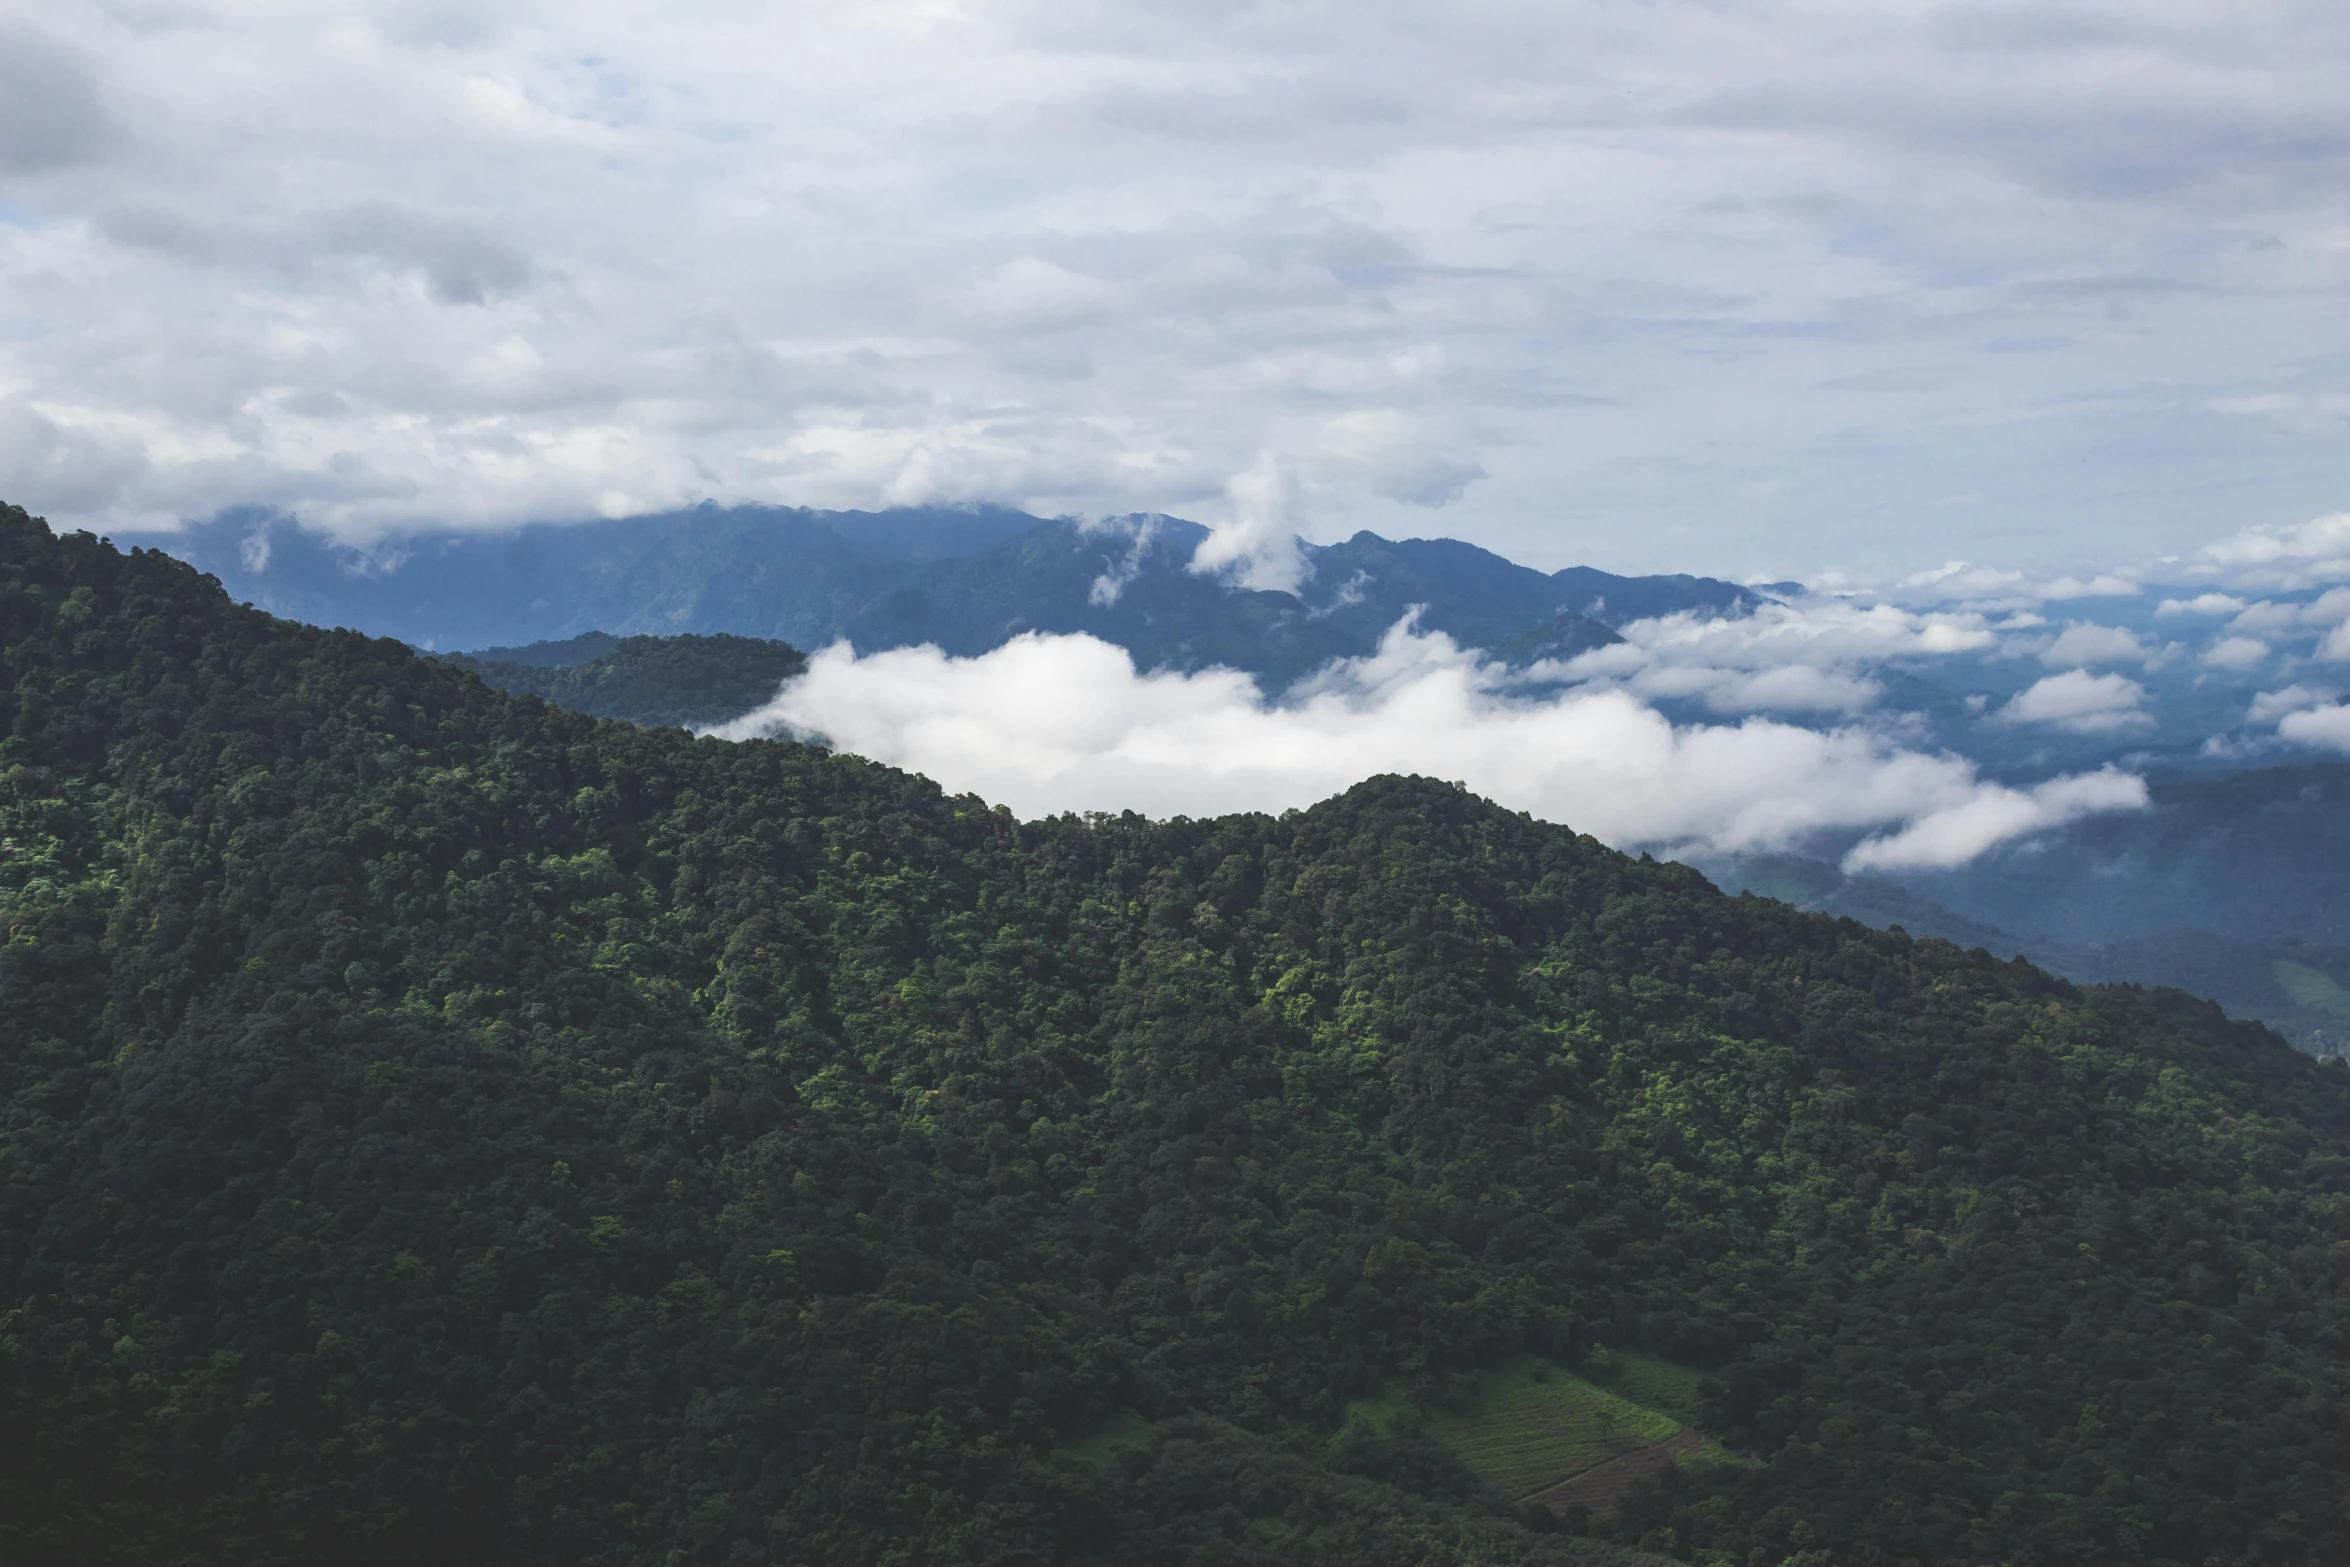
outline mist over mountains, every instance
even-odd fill
[[[2075,980],[2176,986],[2220,1001],[2233,1016],[2259,1018],[2305,1049],[2336,1056],[2350,1048],[2350,763],[2316,762],[2208,778],[2155,777],[2146,810],[2096,816],[1988,850],[1963,865],[1849,875],[1830,863],[1797,855],[1699,857],[1700,868],[1726,890],[1750,890],[1804,907],[2029,959]]]
[[[271,611],[483,652],[462,661],[505,689],[632,721],[804,735],[946,777],[1026,813],[1137,808],[1174,813],[1301,807],[1382,769],[1434,771],[1613,842],[1691,859],[1724,885],[2036,959],[2076,978],[2186,984],[2325,1052],[2350,1036],[2350,856],[2341,825],[2349,766],[2313,761],[2287,730],[2328,712],[2327,653],[2345,596],[2320,581],[2277,581],[2260,595],[2108,579],[2031,592],[1973,571],[1900,600],[1686,576],[1626,578],[1575,566],[1545,574],[1451,539],[1296,541],[1296,590],[1252,588],[1200,565],[1210,530],[1179,518],[1047,519],[989,506],[855,512],[706,506],[653,518],[393,539],[362,549],[263,515],[226,516],[188,531],[174,548]]]
[[[1422,626],[1478,648],[1505,648],[1521,662],[1576,654],[1617,640],[1609,627],[1674,612],[1728,613],[1763,602],[1756,592],[1727,582],[1684,576],[1628,578],[1581,567],[1546,575],[1456,540],[1387,540],[1366,532],[1332,546],[1305,546],[1312,573],[1297,593],[1249,589],[1191,569],[1208,529],[1177,518],[1043,519],[997,507],[911,508],[878,513],[705,506],[681,513],[589,523],[407,536],[363,550],[269,516],[230,515],[191,529],[169,546],[246,600],[275,613],[391,635],[425,648],[453,649],[565,639],[594,630],[618,635],[733,634],[779,639],[812,650],[843,639],[863,652],[928,643],[957,656],[977,656],[1024,632],[1092,635],[1128,649],[1143,668],[1240,668],[1283,685],[1335,659],[1366,656],[1397,620],[1419,605]]]
[[[0,1567],[2346,1567],[2350,1554],[2350,409],[2350,6],[2283,0],[1401,6],[1090,3],[552,6],[533,0],[0,0]]]
[[[2350,1532],[2343,1496],[2350,1078],[2179,992],[2074,986],[2026,965],[1744,897],[1431,778],[1377,777],[1294,813],[1018,817],[988,799],[838,750],[597,719],[493,690],[455,660],[245,609],[184,563],[0,513],[0,1289],[0,1557],[29,1567],[465,1563],[615,1567],[1055,1561],[1079,1567],[1659,1567],[1662,1562],[2337,1562]],[[578,703],[712,689],[780,644],[589,638],[481,667]],[[1034,635],[962,663],[1058,653]],[[1247,675],[1164,673],[1226,690]]]

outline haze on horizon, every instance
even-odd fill
[[[2146,560],[2341,510],[2349,423],[2350,13],[2318,3],[1469,6],[872,4],[820,13],[744,5],[251,5],[99,0],[0,8],[0,488],[60,523],[131,531],[258,504],[346,534],[630,513],[714,500],[850,506],[988,498],[1046,512],[1178,511],[1243,532],[1450,534],[1539,565],[1882,580],[1961,558],[2041,570]]]

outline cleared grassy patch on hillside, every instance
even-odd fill
[[[1622,1391],[1611,1390],[1540,1357],[1528,1355],[1481,1375],[1457,1406],[1420,1411],[1426,1436],[1455,1452],[1476,1474],[1513,1499],[1526,1498],[1617,1457],[1675,1439],[1685,1424],[1657,1403],[1694,1411],[1697,1373],[1638,1357],[1619,1357],[1607,1372]],[[1413,1408],[1402,1392],[1389,1388],[1378,1398],[1349,1405],[1348,1420],[1386,1431]]]
[[[1119,1448],[1146,1446],[1153,1432],[1150,1424],[1131,1411],[1120,1411],[1107,1417],[1090,1429],[1075,1435],[1062,1444],[1064,1450],[1083,1461],[1098,1467],[1106,1466]]]
[[[1580,1372],[1587,1380],[1635,1404],[1665,1413],[1683,1425],[1697,1425],[1701,1419],[1699,1389],[1705,1375],[1695,1369],[1645,1355],[1618,1350],[1580,1366]]]
[[[2339,1020],[2350,1021],[2350,992],[2326,973],[2289,960],[2279,959],[2272,962],[2271,971],[2279,986],[2299,1005],[2329,1013]]]

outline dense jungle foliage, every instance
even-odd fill
[[[783,681],[806,668],[805,656],[785,642],[726,634],[643,636],[616,639],[579,662],[556,664],[528,658],[503,660],[458,654],[446,658],[510,694],[529,694],[588,714],[644,724],[707,728],[740,716],[772,699]],[[591,646],[589,637],[573,640]]]
[[[913,776],[784,742],[730,744],[559,711],[392,644],[241,610],[188,566],[2,513],[0,545],[0,1557],[14,1563],[1584,1563],[1650,1550],[1712,1563],[2334,1563],[2350,1558],[2349,1076],[2177,992],[2077,989],[2024,965],[1743,897],[1425,780],[1385,778],[1283,818],[1017,820]],[[1449,1380],[1532,1351],[1575,1365],[1609,1349],[1701,1366],[1704,1428],[1760,1462],[1670,1470],[1580,1537],[1543,1531],[1421,1434],[1335,1441],[1347,1401],[1403,1384],[1440,1405]],[[1115,1415],[1150,1435],[1095,1461],[1071,1452]]]

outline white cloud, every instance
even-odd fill
[[[2350,512],[2337,512],[2291,526],[2255,525],[2202,550],[2203,569],[2240,584],[2259,587],[2291,589],[2350,578]]]
[[[2330,467],[2342,430],[2304,324],[2348,288],[2335,199],[2350,171],[2338,107],[2350,26],[2300,0],[2174,0],[2151,19],[2100,8],[2101,42],[1999,21],[2004,9],[1668,0],[1637,6],[1066,5],[875,0],[851,6],[384,3],[69,5],[0,0],[0,393],[11,452],[0,485],[68,524],[147,524],[253,501],[353,534],[423,523],[486,525],[711,499],[837,505],[990,497],[1052,512],[1204,511],[1267,451],[1291,464],[1290,531],[1443,529],[1537,564],[1713,572],[1863,561],[1883,577],[2004,539],[2031,570],[1951,576],[1941,592],[2033,602],[2116,590],[2074,560],[2199,541],[2213,493],[2283,516]],[[2217,402],[2279,397],[2301,411],[2251,444]],[[1947,542],[1886,524],[1929,508]]]
[[[2307,604],[2268,600],[2246,604],[2234,617],[2227,629],[2234,633],[2264,638],[2288,637],[2312,627],[2331,628],[2330,633],[2320,638],[2314,656],[2328,660],[2350,657],[2350,632],[2342,629],[2350,624],[2350,588],[2333,588]]]
[[[1309,569],[1290,516],[1297,485],[1291,465],[1268,451],[1253,466],[1229,480],[1230,511],[1226,518],[1214,524],[1196,551],[1190,569],[1201,574],[1219,576],[1245,588],[1294,592]]]
[[[1502,671],[1441,637],[1398,626],[1372,658],[1335,665],[1275,704],[1245,676],[1227,671],[1138,674],[1124,651],[1084,636],[1026,635],[975,659],[915,647],[860,657],[844,645],[827,649],[767,707],[719,731],[737,737],[780,731],[807,734],[1005,803],[1024,815],[1119,807],[1189,815],[1302,807],[1380,772],[1413,772],[1459,779],[1481,794],[1622,845],[1736,850],[1784,845],[1818,834],[1881,834],[1862,846],[1868,864],[1945,864],[2091,810],[2131,808],[2145,798],[2136,778],[2102,773],[2021,792],[1982,781],[1965,761],[1901,750],[1859,729],[1820,732],[1766,720],[1677,728],[1622,689],[1515,695]]]
[[[1121,291],[1107,283],[1030,254],[1013,259],[966,290],[956,304],[977,318],[1021,331],[1060,331],[1100,322],[1110,317],[1122,301]]]
[[[2255,725],[2271,723],[2288,714],[2326,705],[2335,701],[2339,693],[2329,688],[2304,686],[2297,683],[2278,691],[2257,693],[2251,702],[2248,713],[2248,722]]]
[[[2308,745],[2350,751],[2350,706],[2334,705],[2307,709],[2286,715],[2278,725],[2280,738]]]
[[[2129,596],[2139,592],[2139,584],[2135,576],[2125,571],[2097,572],[2086,578],[2063,575],[2036,584],[2036,595],[2045,600],[2064,600],[2091,597]]]
[[[1804,600],[1793,604],[1765,603],[1746,615],[1731,617],[1679,614],[1627,624],[1621,631],[1629,643],[1659,656],[1686,656],[1696,662],[1746,668],[1776,667],[1790,662],[1829,663],[1966,652],[1988,648],[1996,639],[1981,615],[1965,612],[1914,612],[1887,605],[1865,606],[1837,600]]]
[[[2301,624],[2301,607],[2294,604],[2263,600],[2248,604],[2230,622],[2228,628],[2231,632],[2263,636],[2289,631]]]
[[[2208,592],[2186,600],[2167,598],[2158,603],[2157,613],[2166,616],[2186,614],[2207,615],[2236,614],[2246,609],[2246,602],[2239,598],[2215,592]]]
[[[2021,570],[1951,561],[1940,567],[1903,577],[1892,591],[1905,602],[1949,604],[1982,611],[2019,610],[2056,601],[2103,596],[2127,596],[2139,591],[2136,576],[2127,570],[2095,572],[2086,577],[2064,574],[2044,578]]]
[[[1081,534],[1122,534],[1130,540],[1125,557],[1110,563],[1089,585],[1088,601],[1097,607],[1113,606],[1140,573],[1149,549],[1157,534],[1160,520],[1156,515],[1113,519],[1080,519],[1078,529]]]
[[[1930,815],[1895,834],[1858,845],[1843,860],[1846,871],[1916,867],[1945,868],[1961,864],[2002,842],[2058,827],[2090,815],[2145,808],[2149,798],[2143,779],[2108,768],[2097,773],[2057,778],[2023,791],[1987,785],[1965,804]]]
[[[2047,725],[2080,733],[2108,733],[2152,723],[2151,718],[2140,710],[2145,691],[2138,683],[2117,674],[2095,675],[2078,669],[2041,679],[2000,708],[2000,715],[2008,721]]]
[[[1937,599],[1959,600],[1978,598],[2003,598],[2024,591],[2028,580],[2025,573],[2018,570],[1976,565],[1963,560],[1952,560],[1939,567],[1922,570],[1901,579],[1899,587],[1930,590]]]
[[[2075,667],[2100,663],[2125,662],[2144,662],[2158,651],[2143,646],[2136,634],[2126,629],[2085,622],[2072,622],[2039,656],[2043,662],[2052,666]]]
[[[1646,699],[1701,699],[1716,711],[1730,713],[1765,711],[1858,713],[1882,693],[1867,667],[1896,657],[1928,657],[1984,650],[1997,640],[1981,615],[1967,612],[1918,613],[1889,605],[1863,605],[1841,600],[1809,598],[1793,603],[1765,603],[1749,614],[1730,617],[1685,613],[1629,623],[1619,630],[1624,640],[1565,661],[1537,664],[1528,677],[1620,686]]]
[[[2212,667],[2231,670],[2247,670],[2265,661],[2272,652],[2267,643],[2251,638],[2232,636],[2214,642],[2201,656],[2201,661]]]

